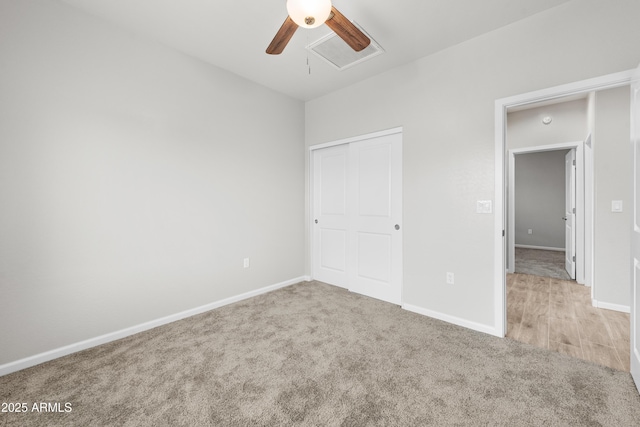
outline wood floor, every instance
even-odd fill
[[[591,303],[590,289],[573,281],[567,281],[551,278],[518,273],[507,275],[507,337],[523,342],[628,372],[630,368],[630,325],[629,314],[603,309],[594,308]]]

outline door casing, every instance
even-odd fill
[[[631,277],[632,279],[630,312],[631,310],[630,341],[630,372],[638,390],[640,390],[640,320],[638,311],[640,304],[640,208],[640,65],[633,73],[631,88],[631,97],[630,138],[632,146],[633,160],[633,175],[632,198],[633,202],[631,250]]]
[[[585,172],[591,169],[585,166],[584,141],[571,142],[513,149],[508,151],[508,199],[507,222],[508,226],[507,235],[507,271],[512,274],[515,269],[515,155],[569,149],[576,149],[576,207],[576,227],[579,231],[576,235],[576,258],[578,265],[585,266],[585,241],[593,241],[586,238],[592,234],[592,227],[586,223],[585,216],[586,209],[591,209],[587,204],[584,196],[585,182],[591,178]],[[576,281],[581,284],[592,283],[587,277],[590,277],[590,271],[586,272],[584,268],[578,268],[576,274]]]
[[[565,222],[565,268],[572,279],[576,279],[576,232],[578,228],[576,222],[577,213],[576,210],[577,206],[576,199],[578,195],[576,189],[576,171],[577,167],[576,150],[572,149],[565,156],[565,215],[563,218]]]

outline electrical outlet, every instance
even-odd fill
[[[446,283],[449,284],[454,284],[454,273],[450,272],[447,272],[446,275]]]
[[[250,267],[250,259],[248,258],[244,258],[243,265],[245,269]]]

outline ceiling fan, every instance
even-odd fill
[[[331,0],[287,0],[287,6],[288,16],[270,44],[266,50],[266,53],[275,55],[282,53],[287,44],[299,26],[306,28],[315,28],[325,23],[341,38],[352,48],[358,52],[366,48],[370,43],[370,39],[343,15],[331,4]]]

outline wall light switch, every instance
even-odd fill
[[[623,202],[619,200],[615,201],[612,201],[612,212],[623,212]]]
[[[532,229],[528,229],[528,234],[531,235],[532,235]]]
[[[248,258],[244,258],[243,262],[243,266],[245,269],[250,267],[250,259]]]
[[[484,200],[482,201],[477,201],[477,204],[476,213],[487,214],[493,213],[492,212],[492,201],[490,200]]]

